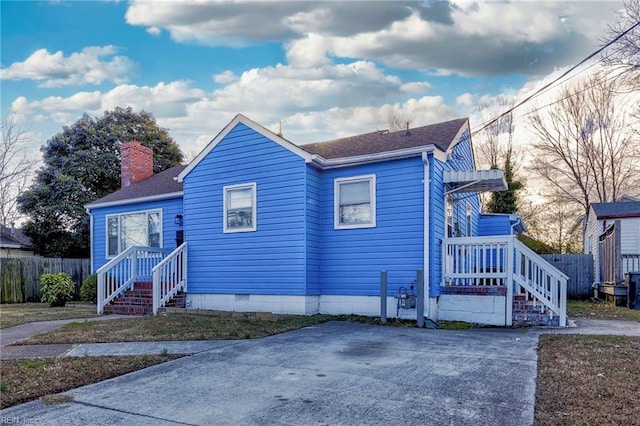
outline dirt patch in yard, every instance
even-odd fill
[[[148,367],[157,364],[182,357],[184,355],[147,355],[142,356],[68,358],[46,359],[27,359],[5,360],[0,361],[0,369],[2,373],[0,381],[0,409],[32,400],[53,395],[88,384],[94,383]]]
[[[607,302],[601,301],[597,302],[569,300],[567,303],[567,315],[571,318],[583,318],[594,319],[635,321],[640,322],[640,310],[634,309],[630,309],[621,306],[617,306],[612,302]]]
[[[64,307],[52,307],[48,304],[44,303],[0,304],[0,328],[10,327],[26,323],[39,321],[69,319],[82,318],[88,318],[97,316],[96,305],[85,302],[68,302]]]
[[[539,349],[535,420],[536,426],[576,425],[640,425],[640,337],[615,336],[567,335],[544,334],[540,336]]]

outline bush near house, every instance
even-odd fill
[[[67,273],[61,272],[59,273],[44,274],[40,277],[41,289],[41,302],[45,303],[49,303],[51,307],[61,307],[65,306],[66,302],[72,299],[75,287],[71,278]]]
[[[86,301],[96,303],[97,301],[97,276],[94,274],[92,274],[87,276],[85,280],[84,280],[80,289],[80,297],[82,301]]]

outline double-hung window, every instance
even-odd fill
[[[107,238],[107,253],[108,257],[113,257],[133,246],[161,247],[162,237],[161,214],[161,210],[155,210],[113,215],[106,216]]]
[[[341,229],[376,227],[376,175],[361,176],[335,179],[334,184],[334,192],[335,196],[334,205],[334,229]]]
[[[256,231],[256,215],[256,182],[246,184],[227,186],[223,188],[224,233]]]

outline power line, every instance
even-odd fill
[[[590,60],[607,48],[612,45],[640,25],[640,21],[639,21],[597,50],[590,54],[575,65],[571,67],[552,81],[540,88],[530,95],[501,114],[486,123],[482,124],[480,128],[471,132],[472,136],[478,133],[514,111],[516,109],[538,96],[560,80],[562,79],[582,65]]]

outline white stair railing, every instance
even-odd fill
[[[513,294],[525,294],[527,299],[544,306],[550,317],[558,314],[560,326],[566,326],[566,292],[568,277],[522,243],[514,235],[498,236],[448,238],[443,240],[443,286],[506,286],[507,303],[506,308],[506,325],[512,325],[512,315]]]
[[[558,315],[560,326],[567,326],[566,310],[568,277],[514,237],[513,243],[515,252],[514,259],[514,268],[513,278],[518,287],[516,293],[525,295],[535,303],[540,303],[545,306],[549,316]]]
[[[125,291],[132,288],[135,282],[152,281],[152,270],[154,266],[161,262],[171,250],[165,249],[148,247],[132,246],[114,258],[97,270],[97,310],[98,314],[102,314],[106,305]]]
[[[186,292],[187,286],[187,241],[182,244],[153,268],[153,314],[156,315],[160,307],[163,306],[181,290]]]

